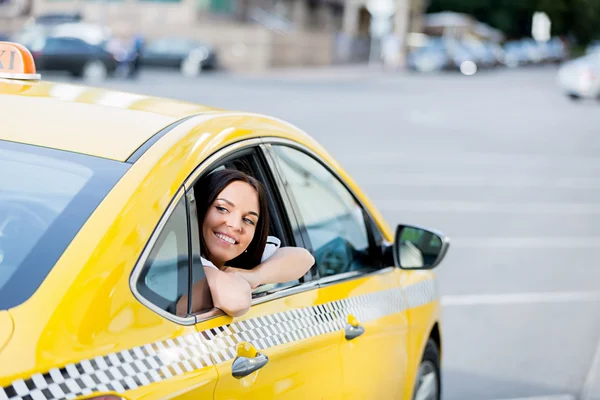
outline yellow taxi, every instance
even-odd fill
[[[391,231],[379,212],[338,163],[310,135],[283,121],[263,115],[222,110],[176,101],[40,80],[29,52],[21,45],[0,42],[0,370],[0,400],[98,399],[400,399],[439,400],[441,391],[440,367],[442,350],[439,295],[433,270],[443,259],[450,243],[442,233],[404,224]],[[223,166],[247,172],[265,184],[270,211],[270,232],[286,246],[306,247],[315,257],[315,265],[299,280],[256,289],[249,312],[235,319],[214,308],[183,316],[175,314],[175,305],[205,273],[197,265],[200,255],[194,193],[197,179]]]

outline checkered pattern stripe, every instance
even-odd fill
[[[439,296],[438,292],[437,281],[427,279],[414,284],[410,285],[405,288],[405,294],[408,304],[408,308],[415,308],[427,304],[436,300]]]
[[[316,306],[291,310],[241,321],[195,333],[145,345],[53,369],[43,374],[36,374],[25,380],[16,380],[10,385],[0,389],[0,400],[39,400],[70,399],[89,394],[110,392],[121,393],[236,358],[237,343],[248,342],[260,350],[298,341],[345,329],[348,315],[353,314],[361,323],[371,321],[434,301],[438,295],[434,280],[425,280],[405,288],[404,292],[397,288],[353,297]]]
[[[115,392],[120,393],[212,365],[212,361],[209,356],[211,344],[204,343],[196,333],[146,345],[81,361],[76,364],[69,364],[62,368],[55,368],[44,374],[36,374],[26,380],[17,380],[7,387],[0,389],[0,400],[32,400],[71,399],[96,392]]]
[[[212,340],[217,350],[212,354],[217,364],[235,358],[236,347],[239,342],[249,342],[259,350],[262,350],[284,344],[306,339],[342,329],[344,325],[334,318],[331,307],[327,304],[312,307],[296,309],[238,322],[201,332],[204,336]]]

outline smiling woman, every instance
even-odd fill
[[[263,186],[258,180],[243,172],[233,169],[219,169],[201,178],[196,187],[196,195],[202,257],[202,263],[214,305],[229,315],[236,316],[244,314],[250,307],[252,299],[252,290],[262,285],[287,282],[302,277],[314,263],[314,258],[306,249],[291,247],[280,249],[280,242],[278,238],[268,236],[270,220],[267,199]],[[202,310],[203,300],[206,296],[204,282],[199,282],[192,287],[191,313]],[[178,301],[178,315],[185,315],[188,301],[186,294]]]

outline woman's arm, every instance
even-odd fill
[[[204,267],[204,269],[208,283],[208,288],[205,279],[195,283],[192,289],[192,314],[210,306],[207,300],[207,295],[212,296],[212,305],[229,315],[235,318],[244,314],[250,309],[252,296],[250,286],[248,282],[240,276],[234,273],[221,271],[215,268],[208,267]],[[178,302],[177,307],[177,315],[184,316],[187,309],[188,296],[184,295]]]
[[[206,273],[214,306],[220,309],[227,314],[233,317],[237,317],[246,313],[250,309],[252,297],[251,288],[248,282],[241,277],[233,273],[222,271],[212,268],[205,268]]]
[[[250,285],[252,289],[264,284],[283,283],[298,279],[305,275],[308,270],[314,265],[315,260],[308,250],[298,247],[284,247],[276,250],[274,254],[262,263],[251,270],[245,270],[237,268],[229,267],[224,271],[236,273],[246,280]]]

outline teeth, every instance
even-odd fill
[[[216,236],[222,239],[231,244],[235,244],[235,240],[227,236],[220,234],[216,234]]]

